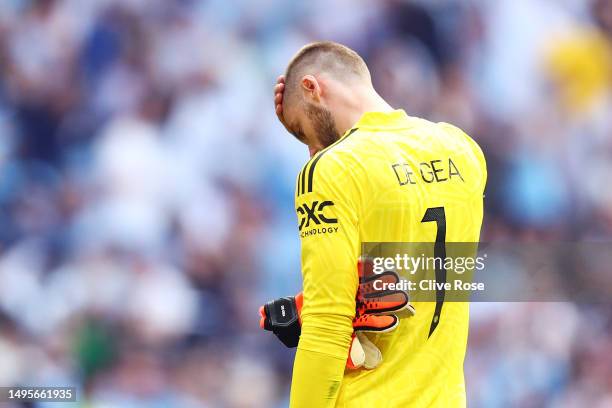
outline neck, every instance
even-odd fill
[[[359,86],[353,87],[342,95],[341,101],[338,102],[339,109],[335,110],[334,120],[340,134],[343,134],[354,126],[365,113],[370,112],[391,112],[394,110],[374,89],[371,85],[369,86]]]

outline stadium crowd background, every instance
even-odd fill
[[[477,140],[485,151],[489,172],[483,240],[517,242],[610,240],[612,236],[612,106],[612,0],[381,1],[329,0],[290,1],[3,0],[0,11],[0,385],[79,385],[81,401],[92,407],[286,407],[293,354],[258,327],[257,307],[264,301],[300,290],[299,247],[293,203],[294,180],[308,152],[277,123],[272,106],[272,86],[292,54],[303,44],[318,39],[332,39],[349,45],[366,57],[378,89],[391,104],[417,116],[458,124]],[[469,407],[612,407],[612,306],[563,303],[473,304],[466,370]]]

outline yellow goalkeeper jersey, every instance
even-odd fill
[[[351,338],[358,278],[356,267],[363,242],[434,242],[442,237],[446,242],[478,242],[483,214],[483,195],[486,179],[485,159],[478,145],[460,129],[445,123],[435,123],[409,116],[401,109],[388,113],[368,112],[338,141],[313,156],[298,175],[295,202],[300,234],[304,301],[302,312],[302,331],[294,365],[290,402],[291,407],[460,407],[466,405],[463,364],[467,342],[469,313],[467,303],[449,302],[438,305],[434,302],[415,302],[416,316],[401,319],[396,331],[367,336],[382,351],[383,363],[373,370],[344,370]]]

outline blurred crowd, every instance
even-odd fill
[[[3,0],[0,4],[0,365],[0,385],[77,385],[84,407],[286,407],[293,354],[258,328],[258,307],[263,301],[300,291],[299,247],[293,203],[295,178],[309,152],[277,123],[272,106],[272,86],[292,54],[304,44],[317,39],[337,40],[357,50],[370,66],[377,90],[394,106],[412,115],[459,125],[482,146],[489,166],[483,241],[603,241],[612,239],[612,103],[612,0],[441,0],[435,1],[129,0]],[[612,407],[612,308],[609,304],[474,304],[465,373],[470,407]]]

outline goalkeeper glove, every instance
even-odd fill
[[[387,271],[380,274],[374,274],[371,261],[360,261],[358,267],[360,280],[356,298],[356,312],[353,321],[354,330],[346,366],[350,369],[357,369],[361,367],[372,369],[379,365],[382,360],[382,355],[379,349],[366,337],[365,332],[386,332],[394,330],[400,322],[394,313],[406,308],[412,316],[415,312],[414,306],[409,305],[407,292],[396,290],[378,290],[374,288],[374,282],[379,281],[386,284],[399,282],[399,277],[395,272]],[[300,293],[294,297],[283,297],[267,303],[260,308],[260,325],[263,329],[271,331],[289,348],[297,346],[301,332],[301,312],[304,294]]]

